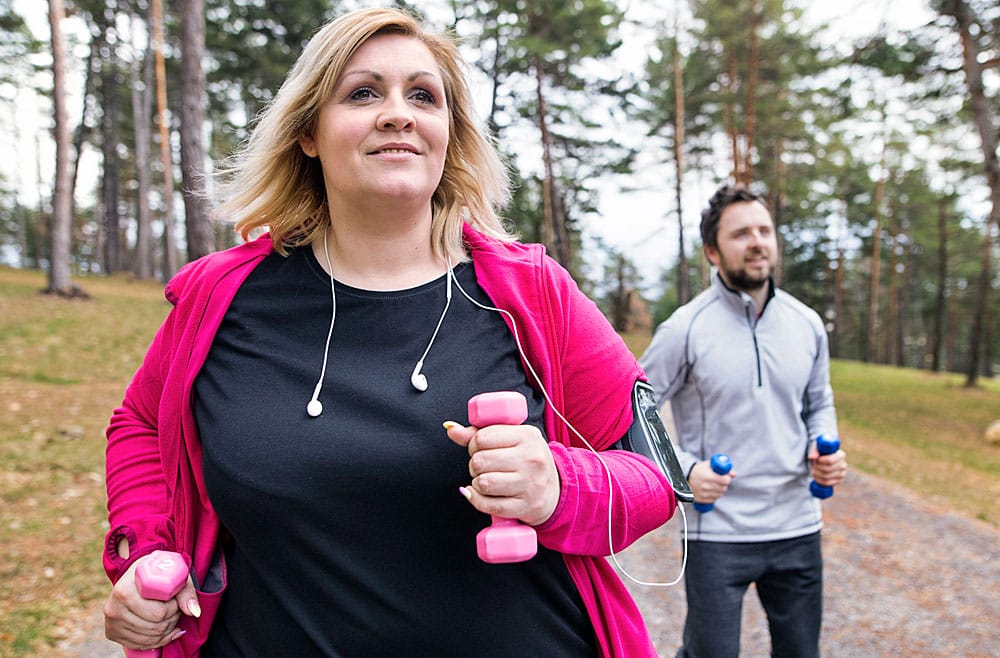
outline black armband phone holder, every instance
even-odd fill
[[[669,481],[678,501],[692,503],[694,497],[684,473],[677,458],[672,443],[660,416],[652,388],[648,383],[636,380],[632,391],[633,423],[624,437],[612,446],[612,449],[621,449],[640,454],[653,461]]]

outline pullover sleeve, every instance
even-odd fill
[[[819,434],[824,434],[836,436],[838,433],[837,418],[834,401],[834,395],[830,379],[830,363],[827,333],[821,329],[814,332],[816,343],[816,356],[806,391],[803,403],[803,415],[808,431],[809,438],[812,443]]]
[[[585,448],[568,447],[553,441],[550,446],[560,477],[562,493],[556,509],[548,521],[536,528],[540,542],[548,548],[569,554],[596,556],[610,555],[612,533],[615,552],[623,550],[644,535],[667,522],[675,511],[676,501],[667,480],[654,464],[641,455],[619,450],[606,450],[596,454]]]
[[[687,354],[688,340],[688,323],[683,320],[680,314],[676,313],[657,327],[652,340],[640,359],[640,364],[648,376],[648,381],[653,388],[657,406],[661,408],[676,396],[686,383],[691,367]],[[679,447],[678,437],[671,437],[681,468],[687,474],[699,459],[697,455],[683,450]]]
[[[168,487],[161,461],[159,405],[164,379],[160,365],[172,331],[174,310],[161,327],[150,345],[142,364],[128,386],[122,403],[112,414],[106,433],[106,480],[110,529],[106,536],[103,563],[109,577],[114,583],[135,560],[157,549],[176,550],[174,528],[170,518]],[[118,556],[117,545],[123,537],[128,543],[130,556],[126,559]]]

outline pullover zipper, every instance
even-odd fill
[[[757,375],[757,386],[758,388],[762,387],[762,373],[759,349],[756,333],[755,323],[752,321],[749,304],[745,304],[744,309],[749,329],[750,328],[753,341],[754,350]]]

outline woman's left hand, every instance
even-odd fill
[[[492,425],[484,428],[468,427],[449,421],[444,424],[450,440],[461,446],[467,447],[470,456],[469,472],[472,479],[471,486],[462,488],[462,492],[479,511],[499,517],[517,519],[532,526],[544,523],[554,512],[560,496],[560,479],[550,450],[539,429],[530,425]]]

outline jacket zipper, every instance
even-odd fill
[[[753,342],[757,375],[757,388],[762,387],[762,370],[758,343],[756,333],[755,326],[751,318],[749,305],[746,305],[744,310],[751,333]]]

